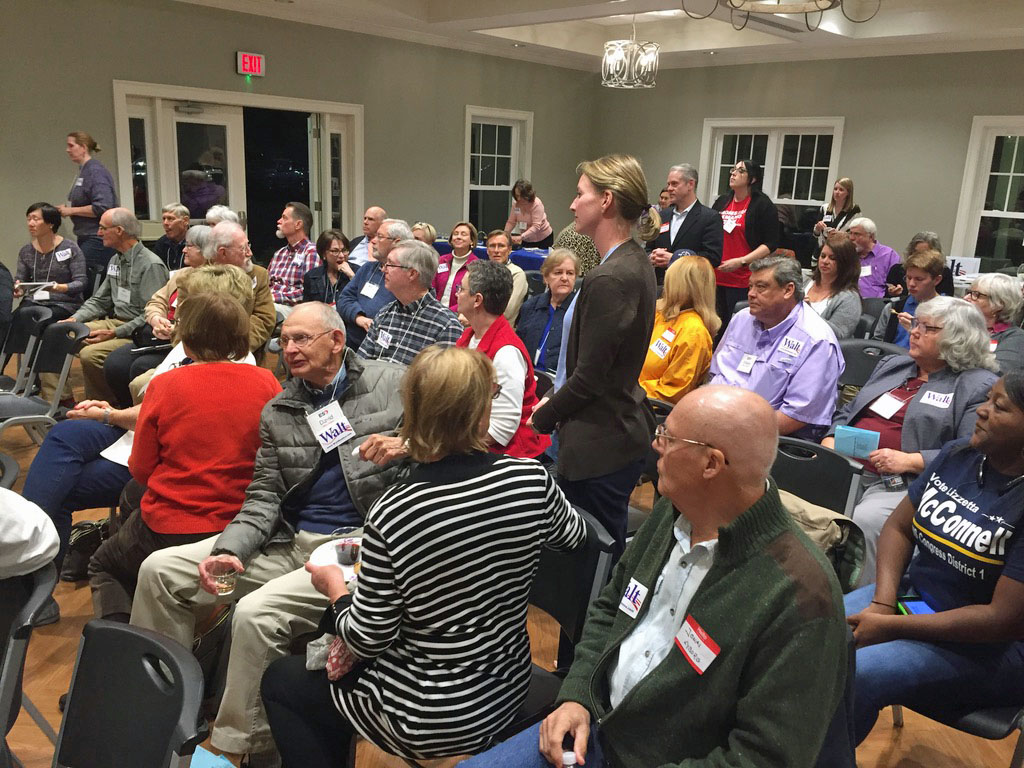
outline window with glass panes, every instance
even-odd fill
[[[978,225],[975,257],[1009,259],[1014,266],[1024,262],[1024,135],[996,135],[994,140],[990,163],[987,169],[987,179],[981,217]]]
[[[515,127],[511,122],[485,121],[474,121],[471,126],[469,164],[469,220],[475,224],[481,233],[502,227],[507,219],[511,198],[511,190],[514,182],[513,171],[515,167]]]

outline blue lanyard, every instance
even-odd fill
[[[534,365],[543,369],[544,367],[546,343],[552,326],[556,310],[554,307],[549,304],[549,315],[548,320],[543,332],[535,354]]]

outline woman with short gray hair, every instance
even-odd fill
[[[997,379],[995,357],[989,350],[989,337],[982,315],[964,299],[938,296],[920,305],[911,323],[909,355],[898,354],[883,358],[855,399],[837,412],[823,446],[836,448],[835,431],[840,427],[856,427],[877,435],[877,447],[865,456],[854,454],[853,459],[863,464],[862,496],[852,515],[864,532],[866,548],[860,585],[870,583],[874,580],[876,544],[884,522],[906,492],[907,484],[918,476],[946,442],[973,434],[977,406],[984,402],[988,392]]]
[[[965,299],[976,307],[984,317],[990,336],[990,349],[995,355],[1000,372],[1006,373],[1024,367],[1024,330],[1014,324],[1022,305],[1021,282],[1019,278],[999,273],[979,274],[965,295]]]

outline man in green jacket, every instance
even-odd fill
[[[792,521],[769,477],[777,446],[776,414],[761,396],[735,387],[709,386],[693,391],[680,401],[656,435],[661,499],[622,557],[610,581],[593,604],[571,668],[558,697],[560,706],[542,723],[463,765],[541,766],[562,765],[563,739],[571,740],[577,762],[588,766],[801,768],[813,766],[843,691],[846,671],[845,626],[840,588],[825,559]]]

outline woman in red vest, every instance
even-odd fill
[[[496,371],[499,389],[492,404],[487,434],[489,449],[493,452],[520,458],[539,458],[550,444],[550,437],[536,433],[526,423],[537,403],[533,366],[525,346],[503,315],[512,292],[512,278],[508,270],[500,263],[482,260],[468,263],[468,274],[459,286],[457,296],[458,312],[468,320],[469,326],[458,341],[456,346],[476,349],[492,360]]]

